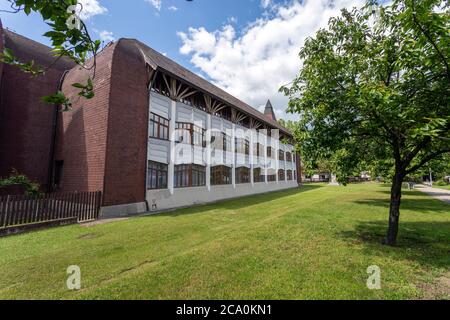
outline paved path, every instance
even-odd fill
[[[424,185],[418,185],[414,188],[420,191],[424,192],[435,198],[448,203],[450,204],[450,190],[440,189],[436,188],[432,188]]]

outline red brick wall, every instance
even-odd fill
[[[13,167],[33,180],[38,181],[45,189],[48,179],[48,171],[50,160],[54,106],[41,102],[41,97],[55,92],[64,70],[72,68],[74,64],[65,59],[61,59],[43,75],[33,77],[24,73],[18,68],[7,65],[3,65],[0,93],[0,176],[8,176]],[[22,61],[34,60],[36,64],[45,67],[50,65],[56,60],[48,47],[6,30],[3,32],[5,47],[12,49],[15,55]]]
[[[104,205],[114,205],[141,202],[145,201],[145,188],[148,129],[148,96],[146,67],[144,58],[132,40],[121,39],[117,44],[114,55],[111,83],[109,116],[106,160]]]
[[[111,45],[98,55],[97,60],[96,74],[94,80],[95,97],[89,100],[77,96],[80,91],[71,85],[77,82],[85,84],[89,76],[94,72],[77,67],[73,69],[66,75],[63,83],[62,90],[72,101],[72,111],[59,113],[58,124],[57,145],[55,159],[64,161],[61,187],[61,191],[96,191],[104,189],[104,181],[109,102],[111,72],[112,68],[112,58],[114,53],[115,45]]]
[[[97,58],[96,75],[94,81],[95,97],[90,100],[75,98],[78,91],[70,85],[75,82],[85,82],[89,72],[78,68],[71,70],[65,77],[63,88],[64,93],[73,100],[73,108],[70,112],[62,113],[59,118],[56,160],[64,160],[61,191],[88,191],[103,190],[103,206],[141,202],[145,201],[145,187],[147,150],[148,98],[146,66],[142,55],[132,40],[120,40],[103,51]]]

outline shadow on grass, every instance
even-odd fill
[[[406,198],[402,199],[401,204],[400,211],[407,210],[411,210],[417,213],[423,213],[425,214],[431,211],[439,213],[446,213],[450,212],[450,206],[444,202],[431,198],[425,197],[427,198],[415,199],[410,199]],[[367,206],[382,207],[389,211],[390,203],[389,199],[384,200],[376,199],[368,199],[364,200],[353,201],[355,203]]]
[[[251,195],[233,199],[223,200],[214,203],[194,205],[188,208],[174,210],[174,211],[163,213],[157,216],[176,217],[182,215],[197,214],[212,210],[218,207],[228,210],[237,210],[275,200],[318,189],[324,187],[321,185],[303,185],[303,187],[291,189],[255,195]]]
[[[448,268],[450,265],[450,222],[404,222],[400,221],[398,238],[396,247],[385,246],[381,244],[381,240],[385,237],[388,225],[388,222],[376,221],[378,222],[362,222],[357,225],[354,230],[338,233],[338,237],[340,237],[352,244],[363,244],[365,252],[370,255],[386,255],[399,259],[405,259],[413,261],[425,266],[429,266],[441,268]]]

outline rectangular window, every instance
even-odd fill
[[[286,155],[286,161],[291,162],[292,162],[292,154],[289,152],[287,152]]]
[[[198,146],[206,147],[205,133],[204,129],[195,125],[191,123],[177,122],[176,125],[176,142],[181,143]]]
[[[274,148],[273,148],[269,146],[267,148],[267,157],[270,158],[274,158],[275,156]]]
[[[249,140],[248,140],[241,138],[235,138],[235,152],[238,153],[242,154],[249,155]]]
[[[285,170],[283,169],[279,169],[278,172],[278,180],[280,181],[284,181],[285,179]]]
[[[148,167],[147,188],[150,189],[166,189],[167,187],[168,173],[168,165],[166,164],[156,162],[152,161],[148,161]]]
[[[223,185],[230,184],[232,183],[232,179],[231,177],[232,173],[232,169],[231,168],[226,166],[220,165],[221,166],[217,166],[211,167],[211,185]]]
[[[280,149],[279,152],[279,159],[280,161],[284,161],[285,159],[285,155],[284,151]]]
[[[231,160],[229,161],[232,162],[232,157],[231,159],[227,159],[227,155],[226,152],[230,152],[232,151],[231,144],[231,136],[227,135],[224,133],[222,133],[223,145],[223,162],[227,164],[227,160]]]
[[[265,178],[263,174],[263,172],[261,168],[255,168],[253,169],[254,181],[255,183],[260,182],[265,182]]]
[[[260,143],[256,143],[254,146],[254,156],[261,157],[264,155],[263,152],[263,147]]]
[[[243,183],[250,183],[250,169],[246,167],[240,167],[236,168],[236,183],[242,184]]]
[[[183,164],[181,165],[176,165],[174,169],[174,187],[177,188],[191,187],[206,186],[206,167],[198,165],[190,164]]]
[[[293,180],[292,171],[293,170],[287,170],[287,179],[288,181],[292,181]]]
[[[168,140],[169,138],[169,120],[162,117],[153,113],[150,113],[149,131],[149,135],[150,137],[159,139]]]
[[[270,175],[268,175],[267,178],[268,182],[275,182],[276,180],[276,175],[274,174]]]

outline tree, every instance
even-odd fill
[[[394,0],[391,5],[382,6],[372,0],[361,9],[342,10],[340,16],[330,19],[327,29],[320,29],[314,37],[307,39],[299,54],[304,64],[290,87],[280,88],[290,99],[288,111],[301,114],[299,129],[303,155],[312,159],[325,158],[335,158],[338,180],[345,185],[347,177],[362,163],[373,168],[373,172],[390,173],[392,181],[388,231],[383,243],[395,246],[398,232],[402,185],[405,177],[415,172],[434,159],[438,159],[450,152],[450,72],[449,61],[450,39],[448,31],[450,27],[449,2],[442,0]]]

